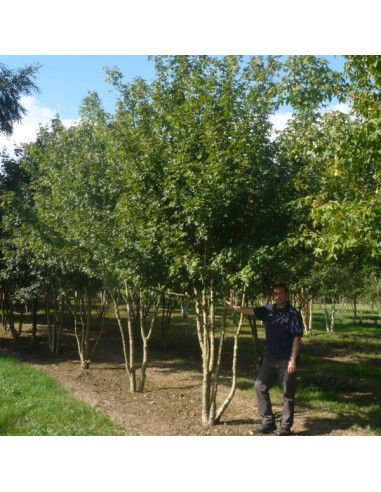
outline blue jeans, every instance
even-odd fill
[[[292,428],[294,417],[294,410],[296,379],[296,373],[288,374],[287,370],[288,364],[288,360],[282,360],[264,359],[263,363],[257,376],[255,384],[255,391],[258,409],[259,413],[262,418],[262,425],[266,426],[275,422],[270,398],[269,394],[269,390],[273,387],[277,380],[279,380],[283,391],[282,428],[288,430]]]

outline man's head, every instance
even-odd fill
[[[281,308],[286,306],[288,298],[288,289],[285,283],[278,283],[273,286],[273,299],[274,299],[276,303],[278,308]]]

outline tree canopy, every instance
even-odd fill
[[[26,112],[25,108],[21,105],[21,97],[30,95],[34,92],[39,92],[39,89],[35,82],[37,74],[40,68],[38,65],[32,65],[16,69],[11,69],[0,63],[0,132],[10,136],[13,131],[14,124],[21,122],[22,118]]]

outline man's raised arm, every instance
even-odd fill
[[[243,307],[236,305],[229,301],[226,301],[226,305],[231,309],[236,312],[245,314],[250,315],[254,315],[254,309],[250,307]]]

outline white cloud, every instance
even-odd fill
[[[23,118],[22,122],[14,125],[13,133],[10,137],[0,134],[0,151],[6,146],[6,149],[11,156],[14,156],[14,146],[18,144],[30,142],[34,140],[40,124],[43,126],[50,123],[51,119],[55,117],[58,112],[57,108],[53,109],[48,107],[42,106],[36,98],[31,96],[23,96],[20,101],[21,105],[26,109],[27,113]],[[73,125],[78,121],[73,119],[61,119],[62,123],[66,126]]]
[[[292,118],[292,113],[290,112],[286,112],[288,113],[277,113],[271,116],[270,115],[270,120],[273,125],[275,130],[280,130],[280,131],[284,130],[288,121],[288,120]]]
[[[337,111],[341,112],[345,114],[349,114],[351,111],[350,107],[347,104],[343,103],[338,103],[328,107],[326,112],[333,111]]]
[[[281,131],[285,129],[287,123],[292,117],[292,112],[287,112],[283,113],[275,113],[274,115],[270,116],[270,120],[273,125],[274,129]],[[341,112],[345,114],[350,114],[351,110],[347,104],[343,103],[336,103],[329,106],[323,110],[323,113],[327,113],[333,111],[337,111]]]

